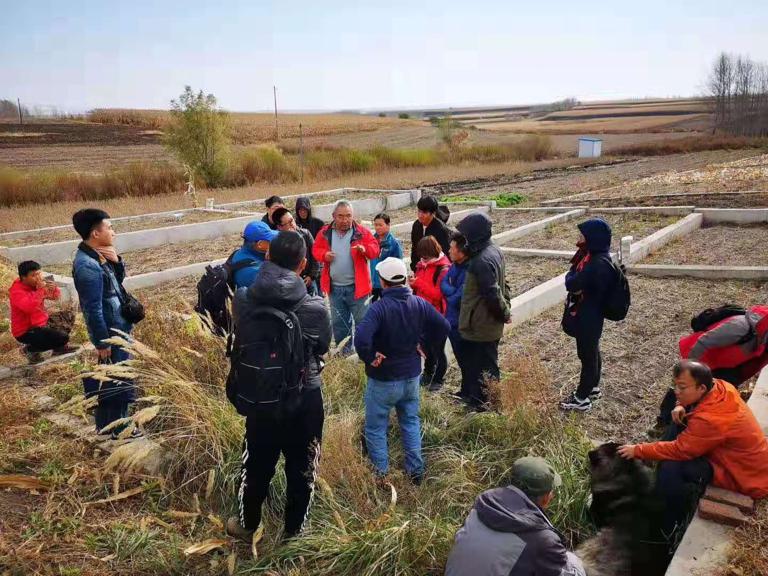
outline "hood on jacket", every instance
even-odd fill
[[[312,213],[311,202],[310,198],[302,196],[302,197],[297,198],[295,206],[295,216],[297,220],[302,220],[298,213],[300,209],[306,209],[308,212],[307,220],[312,217]]]
[[[466,238],[468,248],[474,252],[477,248],[490,241],[492,233],[492,223],[489,217],[485,213],[475,212],[467,216],[458,223],[457,230]]]
[[[295,272],[281,267],[269,261],[265,261],[254,283],[247,289],[247,297],[252,300],[257,300],[259,304],[277,307],[284,306],[293,306],[299,303],[307,294],[306,285]]]
[[[550,529],[555,530],[540,508],[535,504],[519,489],[513,486],[507,486],[486,491],[479,496],[475,505],[479,520],[489,528],[497,532],[514,533],[520,533]]]
[[[253,250],[248,242],[244,242],[242,246],[242,250],[250,257],[256,260],[261,261],[265,261],[266,253],[254,250]]]
[[[586,241],[586,247],[589,252],[594,253],[609,252],[610,248],[612,231],[609,224],[604,220],[600,218],[593,218],[581,223],[577,227],[584,237]]]

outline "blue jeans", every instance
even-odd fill
[[[352,285],[348,286],[332,286],[330,296],[333,335],[336,345],[352,334],[353,322],[355,327],[361,322],[368,308],[368,296],[356,300],[354,296],[355,286]],[[344,347],[344,353],[351,353],[353,348],[352,338],[350,339]]]
[[[387,439],[389,415],[392,408],[396,409],[405,455],[405,470],[411,476],[421,476],[424,471],[424,463],[421,452],[421,438],[419,412],[419,388],[420,376],[406,380],[384,381],[368,378],[365,396],[365,438],[368,454],[378,474],[383,475],[388,472],[388,446]]]

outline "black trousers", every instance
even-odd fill
[[[599,345],[599,338],[577,336],[576,340],[578,357],[581,362],[581,368],[579,384],[576,391],[576,395],[581,399],[586,399],[593,390],[599,386],[600,382],[602,367],[602,360]]]
[[[661,461],[657,469],[656,492],[660,497],[664,505],[663,520],[663,529],[666,536],[674,541],[673,534],[678,530],[684,530],[693,514],[698,501],[713,476],[713,468],[709,461],[703,456],[692,460],[682,461]],[[667,429],[662,441],[674,441],[685,427],[672,424]]]
[[[291,537],[300,533],[305,523],[314,490],[317,467],[319,462],[324,417],[323,400],[320,388],[303,392],[300,406],[289,416],[280,419],[247,417],[240,486],[238,495],[240,523],[246,529],[256,529],[261,522],[262,506],[267,496],[280,454],[285,457],[286,494],[284,535]]]
[[[427,347],[425,351],[424,374],[423,384],[429,386],[429,385],[442,386],[447,369],[447,359],[445,350],[446,338]]]
[[[64,331],[46,326],[31,329],[17,338],[17,341],[26,345],[28,350],[33,353],[59,349],[65,346],[69,340],[69,333]]]
[[[484,342],[479,342],[463,340],[462,353],[466,381],[464,387],[469,403],[477,407],[487,404],[488,400],[487,381],[491,379],[500,380],[500,372],[498,364],[498,350],[499,340]]]
[[[677,399],[673,388],[669,388],[660,405],[660,411],[657,420],[657,424],[661,426],[667,426],[672,423],[671,414],[672,410],[676,407]],[[713,370],[712,373],[714,378],[725,380],[738,388],[743,382],[741,378],[739,367],[734,368],[725,368]]]

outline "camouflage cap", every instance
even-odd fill
[[[544,495],[558,487],[562,484],[561,478],[544,458],[529,456],[520,458],[513,463],[512,468],[512,484],[530,496],[536,497]]]

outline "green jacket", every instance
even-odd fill
[[[460,335],[466,340],[478,342],[488,342],[500,340],[503,334],[504,325],[510,316],[509,302],[510,298],[510,291],[505,279],[505,259],[499,249],[490,243],[470,259],[462,296],[459,323]]]

